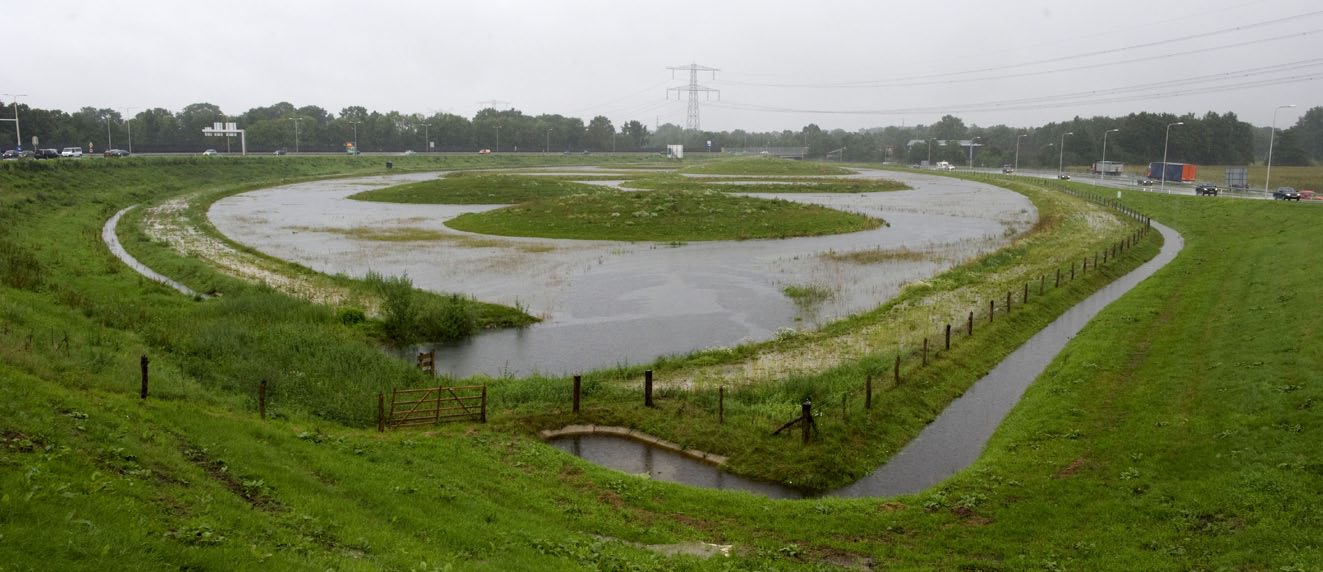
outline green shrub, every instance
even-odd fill
[[[345,325],[351,326],[366,322],[366,317],[365,313],[362,309],[350,307],[345,307],[337,309],[336,316],[337,321]]]
[[[412,283],[407,274],[396,277],[386,277],[374,271],[369,271],[365,279],[377,292],[381,297],[381,306],[383,317],[383,332],[390,340],[400,343],[410,342],[414,338],[419,309],[416,303]]]
[[[466,297],[456,294],[452,294],[437,300],[423,304],[418,317],[418,333],[427,341],[445,341],[461,339],[469,336],[477,331],[477,318],[474,304]]]

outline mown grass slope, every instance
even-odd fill
[[[107,179],[99,189],[37,181],[40,192],[21,192],[11,173],[0,175],[4,247],[0,249],[0,501],[0,568],[7,570],[307,570],[837,570],[1314,570],[1323,567],[1317,532],[1323,524],[1323,467],[1317,452],[1323,384],[1314,305],[1323,293],[1316,277],[1323,253],[1309,243],[1323,216],[1313,205],[1133,194],[1122,199],[1180,230],[1188,241],[1183,256],[1097,317],[1034,385],[1004,424],[977,465],[927,493],[893,499],[770,501],[655,482],[590,466],[523,436],[465,424],[382,435],[322,420],[277,391],[271,399],[276,419],[258,422],[249,386],[221,392],[200,371],[215,360],[260,362],[266,355],[363,344],[306,309],[270,312],[273,320],[303,323],[309,338],[253,345],[251,324],[235,323],[227,334],[242,354],[199,357],[180,350],[175,341],[199,321],[189,301],[133,277],[98,250],[96,232],[105,210],[173,191],[143,181]],[[734,545],[728,558],[663,557],[639,547],[688,541]],[[289,383],[335,383],[310,360],[284,370]],[[281,303],[241,293],[227,310],[238,318]],[[153,397],[137,400],[139,354],[152,354]],[[364,353],[351,375],[393,367]],[[227,173],[256,183],[271,174]],[[386,378],[408,376],[406,366]],[[179,174],[180,185],[200,183]]]

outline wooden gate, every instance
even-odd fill
[[[392,428],[439,423],[443,421],[466,420],[474,420],[486,423],[486,385],[480,385],[393,390],[389,409],[379,408],[379,429]]]

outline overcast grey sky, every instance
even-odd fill
[[[720,90],[720,97],[703,98],[702,128],[712,130],[796,130],[808,123],[846,129],[931,122],[948,112],[970,123],[1030,126],[1082,116],[1153,112],[1232,112],[1255,124],[1268,125],[1277,105],[1298,104],[1280,114],[1278,125],[1291,125],[1306,108],[1323,104],[1323,3],[1316,0],[1026,0],[826,1],[626,0],[306,1],[0,0],[7,56],[0,66],[0,93],[20,93],[24,104],[72,111],[85,106],[180,109],[190,103],[211,102],[231,114],[285,100],[297,106],[318,105],[336,114],[347,105],[407,113],[450,112],[470,117],[489,100],[502,100],[527,114],[606,115],[618,125],[628,120],[684,124],[687,104],[666,88],[687,85],[689,74],[666,69],[695,63],[721,70],[699,75],[700,84]]]

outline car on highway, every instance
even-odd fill
[[[16,149],[12,149],[3,152],[3,154],[0,154],[0,159],[9,160],[13,160],[30,157],[31,155],[31,151],[21,151]]]
[[[287,149],[285,148],[279,148],[279,149],[274,150],[273,155],[282,156],[287,154]]]
[[[1291,200],[1300,201],[1300,194],[1292,187],[1283,186],[1276,189],[1273,194],[1273,200]]]
[[[54,159],[60,157],[60,152],[55,149],[34,149],[33,157],[37,159]]]
[[[75,158],[83,156],[83,150],[79,147],[67,147],[61,150],[60,155],[63,157]]]
[[[219,152],[215,149],[207,149],[202,152],[203,157],[204,156],[215,156],[219,155]]]
[[[1003,165],[1001,170],[1003,174],[1010,174],[1014,173],[1014,168],[1010,165]]]
[[[1136,184],[1139,186],[1151,186],[1157,183],[1156,181],[1146,178],[1136,179]]]
[[[1059,174],[1058,174],[1057,178],[1060,180],[1070,180],[1070,176],[1068,174],[1063,173]]]
[[[1319,194],[1312,190],[1300,190],[1299,193],[1302,200],[1317,200]]]
[[[120,149],[110,149],[103,152],[103,157],[126,157],[130,155],[128,151]]]
[[[1215,185],[1203,183],[1196,185],[1195,190],[1196,195],[1217,196],[1220,190]]]

